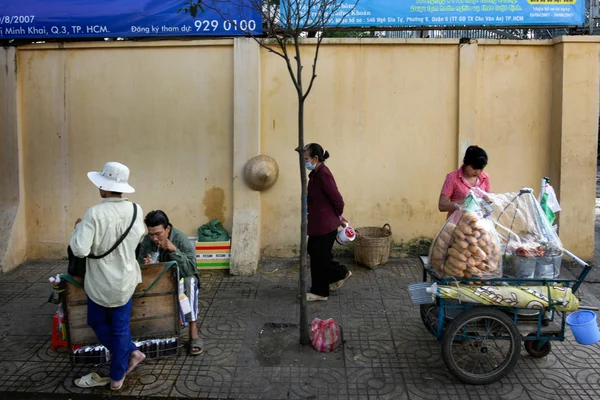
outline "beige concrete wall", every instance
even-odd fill
[[[2,162],[22,166],[18,176],[2,177],[2,216],[10,216],[14,231],[7,234],[13,264],[27,252],[28,259],[62,257],[74,220],[100,199],[85,174],[100,169],[105,161],[120,161],[132,168],[131,182],[138,192],[130,197],[147,211],[162,207],[188,235],[209,219],[223,217],[227,229],[233,232],[234,273],[246,274],[256,266],[259,248],[264,256],[293,256],[299,250],[300,190],[297,156],[297,99],[284,62],[245,40],[134,43],[130,42],[31,45],[18,48],[15,76],[0,81],[1,88],[13,85],[13,94],[1,97],[2,141],[18,148],[19,158],[3,158]],[[561,235],[568,247],[588,260],[593,252],[593,214],[599,86],[598,39],[577,37],[543,41],[481,41],[462,45],[456,40],[332,40],[324,42],[318,64],[318,78],[306,104],[306,142],[317,141],[331,152],[330,166],[347,203],[345,215],[354,226],[391,224],[397,245],[421,236],[433,236],[445,219],[437,210],[437,199],[446,174],[459,166],[465,147],[475,143],[488,150],[493,191],[512,191],[528,185],[538,190],[540,178],[550,175],[562,202]],[[244,165],[254,154],[268,154],[279,162],[280,176],[276,186],[260,194],[247,189],[241,176]],[[302,47],[306,69],[315,43],[308,40]],[[13,192],[22,194],[12,203],[5,201]],[[11,60],[3,53],[5,66]]]
[[[346,202],[346,217],[355,226],[390,223],[397,241],[430,234],[444,219],[436,210],[437,197],[430,195],[440,189],[444,174],[456,164],[457,117],[456,112],[457,95],[458,49],[457,45],[406,45],[402,46],[378,45],[329,45],[322,48],[315,87],[306,104],[306,143],[319,142],[331,153],[329,164]],[[277,185],[262,195],[262,239],[265,256],[289,255],[298,250],[300,189],[297,157],[294,150],[297,145],[297,126],[295,94],[284,64],[275,57],[263,53],[262,128],[262,152],[276,158],[280,164],[280,177]],[[307,47],[305,57],[313,50]]]
[[[20,122],[19,92],[17,74],[17,52],[15,48],[0,48],[0,91],[0,171],[3,171],[0,175],[0,271],[6,272],[25,260],[27,252],[27,238],[25,220],[24,182],[23,163],[23,147]]]
[[[231,230],[232,201],[233,71],[232,40],[219,42],[165,43],[114,48],[110,45],[71,45],[61,49],[51,45],[20,48],[19,67],[25,159],[25,191],[27,202],[27,222],[30,258],[55,258],[63,255],[74,220],[82,215],[87,208],[100,200],[97,190],[87,179],[86,172],[101,169],[105,161],[118,161],[128,165],[131,171],[130,182],[138,191],[129,197],[143,206],[145,212],[159,208],[167,212],[174,224],[188,234],[194,234],[198,226],[213,218],[222,218],[226,227]]]
[[[457,41],[399,40],[392,43],[368,40],[347,41],[343,44],[330,42],[322,47],[316,85],[307,102],[306,142],[317,141],[331,152],[330,166],[346,201],[346,216],[354,226],[391,224],[395,243],[406,243],[420,236],[434,236],[446,217],[437,211],[437,201],[445,175],[460,165],[464,151],[468,145],[477,144],[488,150],[490,161],[488,172],[495,192],[515,191],[523,187],[531,187],[538,191],[540,179],[553,173],[553,157],[573,159],[563,152],[553,153],[551,143],[567,134],[566,128],[553,128],[553,104],[562,89],[562,83],[556,88],[556,67],[564,61],[555,57],[555,49],[563,40],[551,41],[484,41],[459,46]],[[296,99],[290,79],[282,61],[263,50],[261,151],[276,158],[280,163],[280,183],[262,196],[262,241],[264,256],[288,256],[298,252],[300,190],[297,161],[293,150],[296,144]],[[595,134],[590,125],[573,132],[576,139],[569,142],[575,146],[585,168],[585,184],[577,196],[563,196],[563,214],[576,213],[578,224],[585,224],[585,234],[575,234],[576,227],[562,227],[565,243],[589,259],[593,253],[593,215],[588,203],[593,201],[595,191],[594,172],[587,166],[595,163]],[[565,72],[583,86],[573,91],[583,96],[571,104],[598,104],[591,92],[598,92],[598,42],[588,43],[569,43],[570,48],[582,56],[595,51],[596,59],[588,59],[588,69],[575,77],[570,71]],[[578,112],[591,120],[597,119],[597,110],[589,106]],[[303,55],[306,59],[312,49],[305,45]],[[560,194],[561,182],[554,180]],[[573,167],[573,175],[583,169]]]

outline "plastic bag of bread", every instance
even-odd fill
[[[469,278],[493,278],[502,276],[502,270],[499,238],[491,220],[483,210],[468,211],[464,209],[457,209],[446,222],[432,243],[429,256],[431,266],[438,275],[444,277]]]

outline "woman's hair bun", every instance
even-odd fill
[[[326,150],[325,150],[322,157],[324,159],[322,160],[327,160],[330,156],[329,152]]]

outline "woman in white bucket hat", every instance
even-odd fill
[[[142,208],[122,197],[122,193],[134,193],[134,189],[128,182],[130,171],[125,165],[117,162],[107,162],[101,172],[89,172],[88,177],[99,190],[103,201],[87,210],[83,218],[76,222],[75,229],[71,235],[70,246],[74,255],[78,257],[87,257],[91,254],[102,255],[112,248],[131,226],[129,232],[118,246],[110,253],[99,259],[87,258],[84,286],[88,299],[88,324],[95,332],[99,340],[111,352],[110,387],[114,390],[120,390],[126,374],[135,368],[145,357],[132,342],[130,324],[132,297],[136,287],[141,281],[141,272],[135,254],[136,247],[144,235],[145,229]],[[95,375],[91,374],[76,380],[76,384],[81,387],[105,386],[108,381],[95,379]]]

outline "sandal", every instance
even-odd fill
[[[191,338],[189,344],[189,353],[191,356],[195,356],[199,355],[204,352],[203,351],[203,340],[199,338]],[[192,350],[194,349],[199,349],[197,350]]]
[[[334,291],[340,289],[345,282],[347,280],[352,276],[352,272],[350,271],[349,270],[345,277],[341,280],[336,282],[329,285],[330,291]]]
[[[97,373],[93,372],[80,378],[74,380],[75,385],[80,388],[89,388],[105,386],[111,382],[111,378],[107,377],[100,377]]]
[[[118,382],[120,382],[118,386],[116,386],[116,387],[112,385],[112,381],[111,383],[110,390],[113,391],[118,391],[122,389],[124,382],[125,378],[123,378],[123,379]]]

